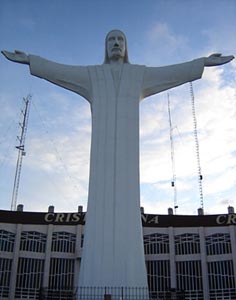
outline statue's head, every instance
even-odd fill
[[[107,34],[105,42],[105,59],[103,63],[108,64],[112,62],[116,63],[117,62],[129,63],[128,59],[127,42],[125,34],[122,31],[118,30],[112,30]]]

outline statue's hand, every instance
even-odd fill
[[[217,53],[210,55],[211,56],[205,58],[204,63],[204,65],[208,67],[209,66],[216,66],[228,63],[229,62],[234,59],[234,57],[233,55],[227,56],[223,56],[219,53]]]
[[[16,52],[2,51],[1,51],[4,56],[9,60],[11,61],[20,63],[25,64],[29,64],[29,59],[28,55],[23,52],[16,50],[14,51]]]

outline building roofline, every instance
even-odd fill
[[[171,215],[149,214],[141,213],[142,223],[143,227],[207,227],[236,225],[236,214],[232,213],[225,214],[205,215]],[[55,211],[47,212],[30,212],[16,211],[0,210],[0,223],[24,224],[28,224],[47,225],[51,224],[56,225],[76,225],[80,224],[84,226],[85,222],[86,212],[53,212]],[[121,220],[122,223],[122,217]]]

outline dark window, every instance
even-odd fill
[[[208,265],[208,274],[209,284],[210,296],[210,300],[215,299],[236,299],[236,294],[234,277],[233,262],[234,261],[228,260],[224,261],[220,261],[208,262],[207,267]]]
[[[0,298],[6,297],[7,299],[9,296],[9,287],[10,283],[11,273],[12,260],[10,259],[0,258]]]
[[[39,290],[42,286],[43,275],[44,265],[44,261],[41,259],[23,258],[19,258],[18,264],[18,268],[16,282],[15,298],[17,298],[24,299],[22,298],[31,299],[37,299],[39,295]]]
[[[226,233],[218,233],[206,237],[206,249],[207,255],[217,255],[231,253],[232,251],[231,246],[230,235]]]
[[[167,291],[170,286],[170,262],[167,260],[163,260],[159,261],[146,261],[147,272],[149,287],[149,289],[152,293],[157,292],[163,292]]]
[[[11,232],[4,230],[0,230],[0,251],[13,252],[14,250],[14,248],[15,234]]]
[[[50,263],[49,285],[50,290],[51,289],[55,289],[72,288],[74,283],[74,267],[75,261],[76,260],[72,259],[51,258]]]
[[[72,233],[64,232],[54,232],[52,236],[52,244],[51,251],[56,252],[61,252],[74,253],[75,251],[76,239],[76,235]]]
[[[181,255],[196,254],[200,253],[200,239],[198,234],[194,234],[186,233],[187,234],[176,235],[175,238],[175,251],[176,255]]]
[[[45,252],[46,246],[46,238],[47,240],[46,234],[38,232],[32,231],[23,231],[21,234],[20,250],[24,251],[39,252]]]
[[[156,234],[145,235],[144,238],[144,246],[145,254],[160,254],[169,253],[169,238],[167,234],[162,234],[154,233]]]

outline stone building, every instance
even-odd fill
[[[204,215],[200,208],[198,215],[174,215],[171,209],[164,215],[145,214],[141,208],[145,255],[150,294],[150,299],[193,299],[197,300],[236,299],[236,215],[233,208],[229,206],[228,213],[217,215]],[[19,205],[17,211],[8,211],[0,210],[0,299],[59,299],[63,300],[74,299],[78,293],[77,285],[80,265],[81,256],[83,248],[84,227],[86,214],[80,206],[77,213],[54,213],[54,207],[49,207],[48,212],[23,212],[23,206]]]

